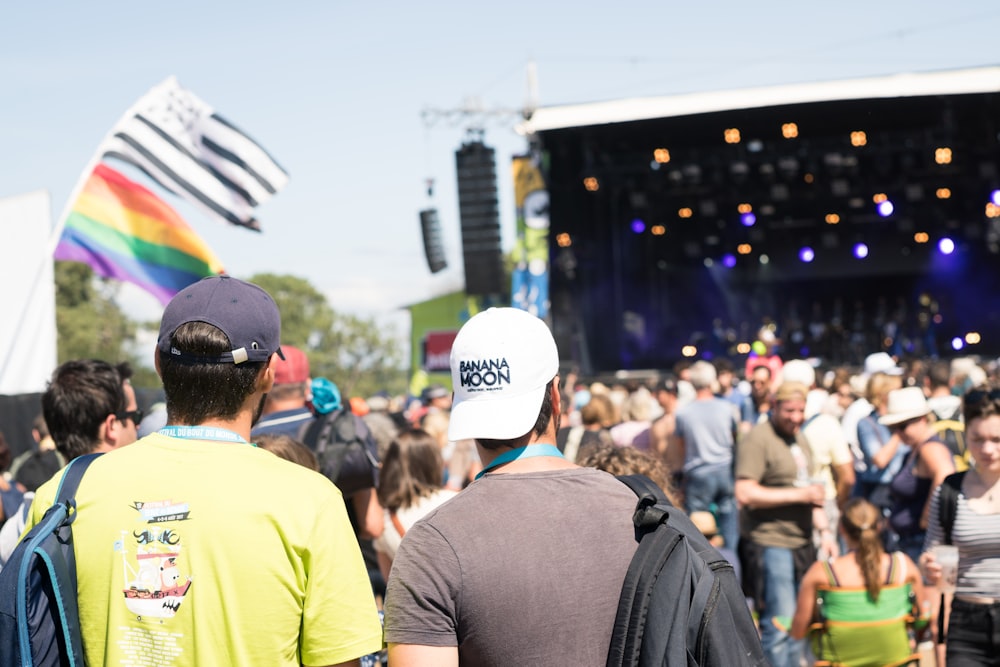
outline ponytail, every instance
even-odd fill
[[[872,602],[877,602],[882,585],[881,568],[883,549],[879,533],[880,514],[877,508],[865,499],[855,498],[847,502],[841,517],[841,524],[847,535],[859,545],[854,555],[865,582],[865,587]]]

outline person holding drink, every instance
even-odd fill
[[[973,465],[961,478],[951,477],[932,496],[925,546],[919,560],[926,581],[947,593],[954,585],[946,643],[946,660],[949,667],[992,665],[1000,667],[1000,389],[973,389],[966,394],[963,401],[966,441]],[[942,490],[950,482],[960,482],[956,510],[949,537],[941,518]],[[949,560],[957,549],[957,562]]]

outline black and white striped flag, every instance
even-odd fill
[[[99,150],[100,156],[117,158],[136,166],[169,191],[188,200],[214,218],[260,231],[260,226],[254,215],[254,208],[268,199],[288,182],[288,174],[258,143],[216,113],[209,105],[184,88],[171,76],[140,99],[113,129]]]

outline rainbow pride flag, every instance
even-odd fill
[[[148,291],[165,304],[180,290],[206,276],[224,272],[221,262],[206,244],[175,211],[152,192],[105,165],[97,164],[67,218],[61,238],[54,252],[55,259],[83,262],[91,266],[98,275],[134,283]]]

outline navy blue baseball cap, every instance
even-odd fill
[[[162,317],[157,346],[160,353],[187,363],[224,363],[265,362],[275,353],[284,359],[280,346],[280,315],[276,304],[271,296],[259,286],[225,275],[207,277],[181,290],[167,305]],[[183,352],[173,345],[173,335],[180,326],[190,322],[204,322],[219,328],[229,339],[232,350],[216,357],[209,357]]]

